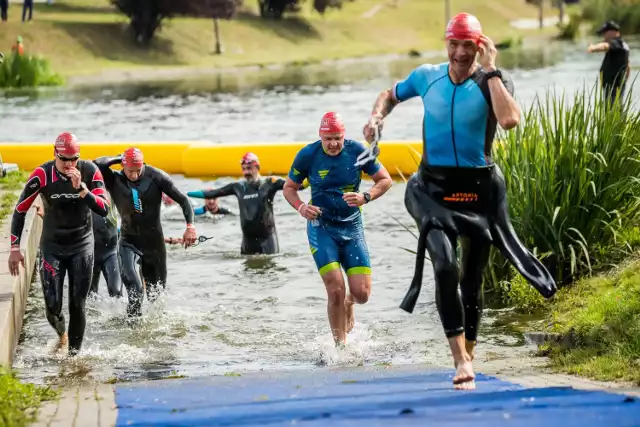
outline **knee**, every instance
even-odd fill
[[[446,254],[440,254],[436,256],[432,256],[432,261],[435,275],[437,281],[454,281],[457,283],[459,278],[458,275],[458,271],[457,260],[451,256],[447,256]]]
[[[368,302],[370,295],[370,289],[364,288],[358,288],[360,289],[355,289],[351,291],[351,294],[355,302],[359,304],[364,304]]]
[[[336,283],[337,284],[331,284],[326,286],[327,290],[328,301],[330,305],[344,304],[344,301],[346,293],[344,286]]]

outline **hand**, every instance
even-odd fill
[[[487,37],[482,35],[479,40],[478,44],[479,48],[479,57],[478,61],[484,70],[488,70],[490,71],[495,69],[495,61],[497,54],[497,50],[492,40]]]
[[[196,232],[195,227],[191,226],[188,226],[183,235],[182,242],[183,244],[184,242],[184,247],[186,248],[193,245],[197,239],[197,235]]]
[[[44,212],[41,206],[37,206],[35,207],[36,211],[36,214],[42,218],[44,218]]]
[[[24,257],[20,251],[11,251],[8,261],[9,271],[12,276],[18,276],[19,272],[19,267],[21,264],[24,269]]]
[[[352,192],[348,192],[343,195],[343,199],[347,204],[350,207],[358,207],[363,205],[367,202],[366,201],[361,193]]]
[[[302,216],[308,220],[315,220],[320,214],[321,216],[321,209],[316,206],[311,205],[303,204],[299,211]]]
[[[65,170],[67,176],[71,181],[72,185],[74,189],[80,189],[81,183],[81,175],[79,170],[75,168],[70,168]]]
[[[377,115],[372,115],[367,124],[363,127],[363,132],[365,140],[370,143],[373,142],[375,135],[375,128],[377,127],[380,133],[383,128],[383,122],[381,117]]]
[[[594,45],[590,44],[587,48],[587,53],[593,53],[594,51]]]

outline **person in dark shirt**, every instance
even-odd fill
[[[27,212],[38,196],[42,197],[45,212],[40,244],[39,272],[42,284],[47,319],[59,336],[58,350],[69,344],[69,355],[76,355],[81,349],[86,325],[85,304],[92,277],[94,254],[94,237],[92,227],[92,211],[102,217],[108,215],[109,203],[105,196],[105,186],[101,172],[93,162],[80,159],[80,147],[75,135],[65,131],[57,137],[54,146],[54,159],[43,164],[32,172],[19,199],[13,214],[11,226],[11,252],[9,258],[9,271],[14,276],[19,275],[19,265],[24,266],[24,258],[20,251],[20,242]],[[68,333],[62,311],[64,277],[68,275],[69,319]]]
[[[141,316],[142,310],[143,290],[146,286],[148,300],[153,301],[165,287],[167,275],[166,258],[166,250],[160,216],[162,201],[162,194],[166,193],[170,198],[177,201],[182,208],[187,227],[183,237],[184,247],[192,246],[197,238],[194,225],[194,213],[188,197],[177,188],[171,178],[164,171],[145,164],[142,152],[134,146],[124,152],[122,156],[97,158],[95,162],[104,176],[104,182],[121,217],[121,233],[118,251],[122,281],[127,291],[128,299],[127,316],[133,318]],[[116,164],[122,164],[122,171],[114,171],[110,167]],[[140,277],[138,266],[141,265],[142,277]]]
[[[210,199],[233,195],[237,197],[239,205],[239,212],[243,237],[241,247],[241,254],[245,255],[260,254],[275,254],[279,252],[279,244],[277,235],[273,210],[273,200],[276,193],[282,190],[286,181],[281,178],[272,177],[262,178],[259,173],[260,167],[260,161],[254,153],[245,153],[240,162],[245,179],[238,182],[231,183],[218,189],[191,191],[187,193],[188,197]]]
[[[600,43],[589,45],[587,52],[589,53],[606,52],[600,70],[601,82],[604,95],[610,104],[614,102],[618,93],[621,99],[623,98],[626,84],[630,74],[629,56],[630,50],[628,44],[621,38],[620,29],[617,23],[608,20],[596,33],[604,37],[604,41]]]

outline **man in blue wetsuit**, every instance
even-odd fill
[[[354,326],[354,303],[364,304],[368,301],[371,290],[371,268],[367,246],[365,241],[360,207],[384,194],[393,184],[385,168],[376,160],[372,160],[361,166],[354,166],[359,155],[366,150],[365,144],[352,140],[346,140],[343,122],[338,114],[329,111],[322,119],[320,129],[320,140],[305,146],[296,155],[283,190],[286,201],[308,220],[307,233],[312,255],[327,290],[329,322],[336,344],[344,344],[348,333]],[[300,200],[298,193],[305,178],[310,182],[312,202],[306,204]],[[371,177],[375,184],[368,192],[358,193],[363,171]],[[341,266],[347,274],[350,292],[347,297]]]
[[[475,377],[472,366],[478,329],[483,306],[482,272],[489,259],[490,244],[494,245],[543,296],[550,297],[556,292],[555,282],[547,270],[519,241],[509,220],[504,177],[492,158],[492,146],[498,123],[505,130],[513,129],[519,123],[521,111],[513,97],[514,85],[510,77],[495,66],[496,49],[492,41],[483,35],[480,23],[474,16],[464,13],[452,17],[447,27],[446,38],[449,61],[438,65],[425,64],[413,70],[407,78],[381,93],[375,103],[371,117],[364,129],[365,138],[371,142],[376,128],[381,129],[383,120],[397,104],[416,97],[422,98],[424,107],[423,134],[424,143],[422,160],[418,171],[407,183],[405,205],[420,229],[415,275],[410,289],[401,306],[405,311],[412,312],[420,291],[425,250],[429,251],[435,274],[437,307],[453,356],[456,373],[453,379],[454,387],[460,389],[475,388]],[[462,236],[462,276],[459,271],[456,249],[458,236]]]

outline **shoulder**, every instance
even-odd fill
[[[321,140],[314,141],[316,142],[308,144],[299,150],[297,156],[299,160],[310,160],[321,147],[322,145]]]
[[[93,161],[89,160],[79,160],[78,162],[78,166],[84,171],[88,173],[89,172],[93,173],[99,170],[97,166]]]
[[[353,155],[358,155],[365,151],[367,149],[367,145],[363,142],[357,141],[358,140],[345,139],[344,144],[344,148],[350,153],[355,154]]]
[[[146,172],[150,178],[154,179],[158,179],[171,180],[170,176],[166,172],[162,170],[149,165],[145,165],[145,174]]]

